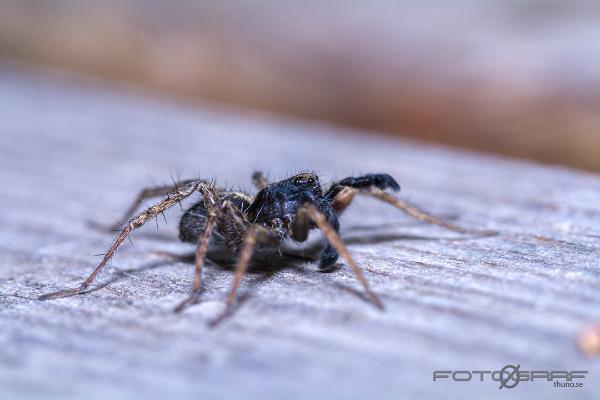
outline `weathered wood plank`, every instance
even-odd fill
[[[327,126],[150,100],[133,93],[106,90],[95,83],[43,79],[4,67],[0,72],[1,157],[0,162],[0,391],[3,398],[204,398],[450,398],[496,398],[599,398],[598,361],[584,357],[576,348],[576,336],[582,327],[600,318],[600,210],[600,177],[579,172],[376,137]],[[248,296],[231,318],[212,331],[205,324],[221,311],[232,272],[211,262],[206,269],[204,301],[178,316],[171,309],[187,293],[192,277],[192,266],[154,252],[190,253],[193,249],[176,241],[177,209],[167,215],[169,222],[146,227],[119,254],[101,280],[111,284],[88,295],[42,303],[30,297],[75,284],[92,270],[98,253],[105,251],[112,238],[88,228],[86,220],[113,222],[142,185],[170,181],[169,171],[184,177],[200,175],[248,189],[251,170],[262,169],[275,179],[301,168],[317,169],[327,180],[359,172],[388,171],[401,182],[404,197],[433,212],[466,226],[499,229],[503,234],[492,238],[467,238],[413,221],[376,201],[361,199],[342,219],[344,238],[387,308],[381,313],[352,292],[358,288],[347,267],[334,274],[318,274],[315,265],[296,262],[277,270],[259,269],[250,274],[242,289]],[[498,369],[508,363],[521,365],[523,369],[589,369],[584,389],[557,389],[547,382],[522,383],[508,393],[491,382],[432,383],[433,369]]]

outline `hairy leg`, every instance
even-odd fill
[[[238,254],[243,245],[245,236],[251,224],[240,209],[230,201],[227,200],[223,202],[223,212],[221,217],[217,221],[219,233],[221,234],[224,245],[235,254]]]
[[[278,245],[281,241],[279,234],[261,225],[255,224],[249,228],[244,240],[244,243],[237,261],[231,288],[226,301],[227,308],[231,307],[235,299],[237,291],[241,283],[241,281],[250,263],[252,257],[258,245],[263,244],[273,246]]]
[[[400,191],[400,186],[389,174],[369,174],[359,177],[350,177],[343,179],[337,183],[332,184],[324,196],[332,201],[333,207],[339,216],[350,204],[357,193],[361,190],[365,190],[374,187],[384,190],[390,189],[394,191]]]
[[[79,294],[85,291],[92,283],[113,256],[119,247],[130,234],[131,232],[145,224],[149,220],[191,195],[200,187],[204,187],[209,185],[204,181],[191,181],[171,191],[165,199],[134,216],[122,229],[112,245],[99,264],[93,272],[79,287],[46,294],[39,297],[40,300],[45,300],[71,296]]]
[[[186,180],[177,182],[172,185],[168,185],[152,187],[143,188],[136,197],[121,219],[114,225],[109,228],[111,230],[116,230],[121,228],[131,217],[143,202],[148,199],[160,196],[168,195],[171,192],[192,183],[197,182],[197,180]]]
[[[257,246],[263,244],[275,246],[281,243],[281,238],[279,234],[261,225],[255,224],[248,228],[235,268],[234,275],[230,291],[226,301],[226,306],[224,310],[220,315],[210,322],[210,326],[214,327],[222,321],[231,313],[234,302],[243,277],[246,272]]]
[[[309,219],[321,230],[328,241],[331,250],[336,253],[336,259],[338,253],[349,265],[354,273],[355,277],[364,288],[367,295],[373,304],[380,309],[384,308],[382,303],[378,296],[370,289],[368,282],[362,271],[351,256],[349,252],[340,237],[337,231],[337,227],[333,226],[328,220],[327,216],[323,213],[313,204],[308,204],[298,209],[296,221],[305,221]],[[323,262],[323,257],[327,258],[329,254],[325,252],[328,248],[326,247],[321,255],[321,262]],[[303,223],[306,227],[309,224]]]
[[[227,244],[235,251],[235,244],[236,238],[229,237],[232,232],[238,232],[244,230],[244,220],[235,207],[230,202],[226,201],[221,204],[215,192],[212,196],[205,194],[203,198],[208,199],[213,198],[213,201],[205,201],[205,205],[209,207],[204,227],[198,241],[198,245],[195,257],[195,273],[192,287],[190,295],[173,310],[177,313],[183,311],[187,305],[195,303],[201,290],[202,269],[205,259],[212,232],[220,220],[222,225],[226,225],[227,229],[221,229],[221,234],[223,234]]]
[[[464,234],[469,234],[481,236],[494,236],[498,234],[498,231],[487,230],[470,229],[446,222],[425,212],[410,204],[380,189],[376,188],[371,188],[359,192],[372,196],[389,204],[404,212],[417,220],[440,226],[452,231]]]
[[[174,312],[178,313],[184,310],[187,305],[192,304],[196,301],[201,289],[202,268],[205,260],[211,235],[216,225],[217,218],[218,218],[222,211],[220,207],[219,208],[215,207],[208,212],[203,230],[199,238],[197,250],[195,256],[195,269],[194,278],[190,295],[175,307]]]
[[[253,173],[252,178],[252,182],[257,189],[260,190],[267,186],[269,182],[268,181],[262,172],[258,171],[257,171]]]
[[[346,178],[335,184],[334,183],[325,195],[332,200],[333,208],[339,216],[350,204],[357,194],[364,194],[369,195],[385,202],[399,209],[417,220],[437,225],[453,231],[465,234],[473,234],[483,236],[490,236],[498,234],[497,231],[469,229],[461,227],[457,225],[446,222],[419,209],[417,207],[399,199],[386,191],[387,190],[399,191],[400,187],[396,181],[388,174],[371,174],[359,177],[352,177]]]
[[[308,215],[305,210],[301,209],[297,212],[292,229],[292,236],[295,241],[300,242],[306,241],[311,227],[311,219]],[[334,270],[333,267],[338,259],[339,255],[335,248],[330,241],[327,241],[320,254],[319,270],[322,272],[330,272]],[[336,213],[331,210],[326,216],[327,223],[334,230],[336,234],[339,232],[339,224]]]

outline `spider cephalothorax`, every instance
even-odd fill
[[[420,220],[439,225],[461,233],[495,234],[489,231],[481,232],[469,230],[447,223],[421,211],[389,193],[400,189],[398,184],[389,174],[369,174],[357,177],[350,177],[331,184],[327,190],[323,189],[315,173],[307,172],[270,184],[261,173],[254,173],[253,181],[259,192],[254,196],[241,192],[223,190],[204,180],[189,180],[166,186],[144,189],[126,213],[123,226],[119,224],[120,234],[93,273],[77,288],[46,294],[39,298],[44,299],[63,297],[83,293],[91,284],[129,234],[149,220],[196,192],[203,197],[183,214],[179,227],[181,241],[197,244],[195,260],[195,274],[191,296],[176,307],[177,312],[196,300],[201,289],[202,268],[209,244],[225,248],[238,257],[232,287],[227,300],[227,309],[232,305],[241,280],[256,249],[261,248],[278,248],[288,239],[298,242],[305,242],[311,229],[320,229],[324,235],[324,245],[320,255],[319,271],[330,271],[340,255],[345,259],[372,302],[380,308],[384,308],[377,295],[371,291],[367,281],[338,235],[339,227],[338,218],[357,194],[366,194],[386,202]],[[166,196],[166,198],[129,219],[144,200],[155,196]]]

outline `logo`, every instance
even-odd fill
[[[522,382],[529,382],[538,381],[553,382],[554,387],[561,388],[567,387],[572,388],[580,388],[584,386],[582,380],[586,378],[588,371],[579,370],[577,371],[555,370],[521,370],[521,364],[517,365],[507,364],[499,370],[492,371],[490,370],[443,370],[433,371],[433,381],[446,380],[451,380],[455,382],[465,382],[475,380],[482,382],[486,381],[493,381],[499,384],[498,389],[511,389],[516,387]]]

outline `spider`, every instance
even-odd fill
[[[350,204],[357,194],[368,195],[383,201],[403,211],[418,220],[438,225],[463,234],[493,235],[497,232],[470,230],[446,222],[424,212],[392,195],[391,191],[399,191],[400,187],[394,178],[387,174],[369,174],[357,177],[349,177],[333,183],[327,190],[323,189],[316,173],[306,172],[270,184],[261,172],[254,172],[252,180],[258,191],[254,197],[246,193],[224,190],[205,180],[184,180],[171,185],[142,189],[122,220],[127,222],[114,226],[121,231],[94,271],[79,287],[50,293],[40,296],[39,300],[45,300],[77,295],[85,292],[114,255],[119,247],[132,232],[159,214],[197,192],[203,197],[183,213],[179,226],[179,238],[184,242],[196,244],[195,271],[190,295],[175,308],[174,312],[180,312],[188,305],[197,302],[201,289],[202,270],[209,244],[227,249],[237,257],[232,284],[226,302],[226,310],[234,304],[237,291],[256,249],[281,248],[286,240],[290,239],[296,242],[306,242],[310,230],[319,229],[325,237],[318,268],[322,272],[330,272],[340,256],[347,262],[358,282],[362,285],[368,299],[379,309],[383,309],[383,304],[377,294],[371,290],[367,280],[340,238],[338,218]],[[134,215],[144,200],[165,195],[163,200]]]

